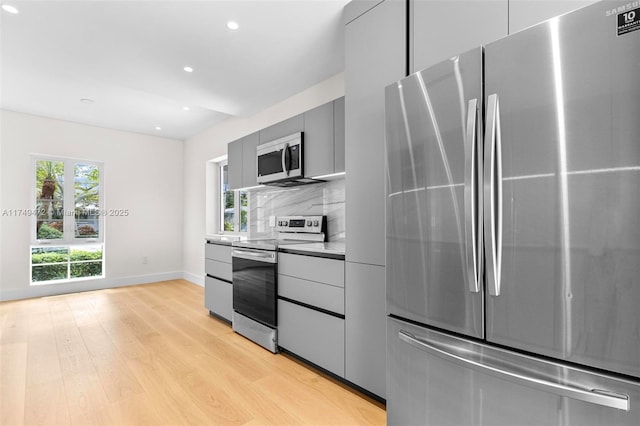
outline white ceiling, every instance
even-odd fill
[[[250,116],[344,70],[344,29],[341,12],[348,0],[161,1],[54,1],[1,0],[3,4],[12,4],[20,10],[14,15],[1,10],[0,105],[4,109],[111,128],[178,139],[185,139],[232,116]],[[235,31],[229,30],[226,25],[229,20],[237,21],[241,27]],[[195,71],[189,74],[182,69],[190,65]],[[93,103],[82,103],[83,98],[93,99]]]

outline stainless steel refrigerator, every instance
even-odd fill
[[[596,3],[465,53],[410,76],[386,88],[387,234],[387,408],[389,425],[640,425],[640,7],[636,1]]]

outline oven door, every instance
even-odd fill
[[[302,133],[298,133],[267,143],[258,146],[256,153],[257,155],[257,183],[262,184],[292,178],[302,177]]]
[[[233,308],[236,312],[275,329],[277,325],[277,259],[275,251],[271,251],[248,249],[239,249],[235,248],[232,253],[233,283]]]

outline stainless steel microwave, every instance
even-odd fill
[[[278,184],[284,186],[291,184],[307,183],[299,180],[304,180],[303,167],[303,133],[299,132],[258,146],[256,150],[257,158],[257,183],[271,185]]]

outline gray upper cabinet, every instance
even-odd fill
[[[256,149],[259,143],[259,132],[254,133],[242,138],[243,157],[242,160],[242,187],[251,187],[257,185],[257,168]]]
[[[243,151],[242,147],[243,141],[239,139],[228,144],[227,149],[228,157],[227,178],[228,184],[230,189],[237,189],[243,187],[242,181],[243,179]]]
[[[556,0],[552,1],[544,0],[509,0],[509,33],[511,34],[554,17],[588,5],[595,2],[597,0]]]
[[[285,120],[263,129],[259,133],[259,144],[266,143],[285,136],[291,135],[291,134],[304,131],[304,118],[303,114],[300,114]]]
[[[345,98],[342,97],[334,101],[334,173],[345,172]]]
[[[346,146],[345,151],[346,169],[345,188],[348,205],[346,212],[347,243],[346,261],[385,266],[385,227],[384,102],[385,87],[405,76],[407,66],[406,49],[406,5],[405,1],[387,0],[378,4],[346,25],[345,66],[345,117]],[[345,7],[360,6],[355,1]],[[349,15],[346,8],[344,14]]]
[[[596,0],[463,0],[453,2],[449,0],[410,0],[410,72],[415,72],[481,45],[486,44],[551,18],[571,11],[595,2]]]
[[[334,173],[334,103],[330,102],[325,104],[304,113],[304,170],[305,176],[313,177]]]
[[[442,0],[411,0],[410,6],[411,10],[411,22],[410,69],[411,73],[421,70],[456,55],[508,35],[508,24],[509,4],[508,0],[462,0],[458,1]]]
[[[259,138],[258,131],[238,140],[228,143],[228,183],[231,190],[236,189],[249,187],[257,185],[256,158],[256,147],[258,146]]]

